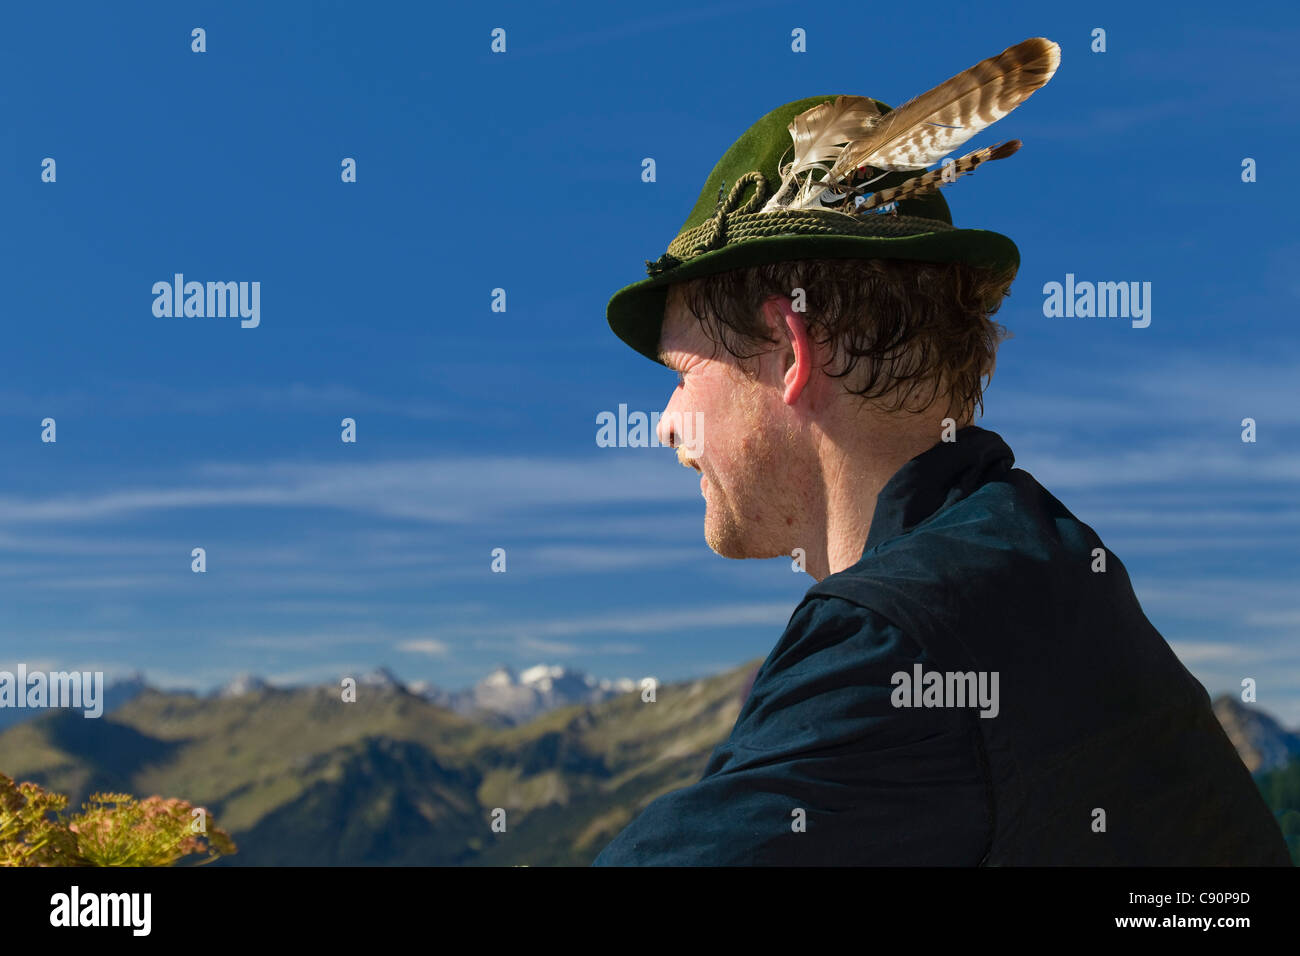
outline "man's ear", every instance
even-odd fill
[[[772,297],[764,307],[769,310],[769,325],[777,335],[779,341],[782,337],[788,340],[788,348],[793,354],[793,359],[784,374],[784,389],[783,400],[788,405],[793,405],[800,397],[810,378],[813,361],[813,348],[806,321],[801,313],[794,310],[790,298]]]

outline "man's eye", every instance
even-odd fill
[[[684,373],[679,370],[677,374],[678,376],[678,386],[680,387],[684,386]]]

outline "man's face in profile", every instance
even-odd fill
[[[676,286],[669,293],[659,347],[666,363],[681,375],[658,425],[658,440],[677,449],[679,462],[702,472],[701,490],[706,502],[705,539],[710,548],[721,556],[731,558],[767,558],[790,554],[797,542],[801,506],[815,476],[807,474],[793,438],[789,407],[784,403],[779,385],[779,349],[750,363],[760,371],[757,380],[747,378],[734,357],[715,347],[697,320],[679,300]]]

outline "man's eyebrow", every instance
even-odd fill
[[[675,371],[680,371],[673,363],[668,353],[659,350],[658,354],[658,358],[661,363],[662,364]]]

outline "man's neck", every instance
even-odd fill
[[[819,545],[808,554],[805,571],[818,582],[857,563],[862,556],[878,498],[883,488],[904,464],[935,445],[939,440],[938,429],[917,428],[914,420],[904,425],[874,428],[869,432],[858,431],[850,437],[824,433],[820,453],[824,508],[818,516],[814,536]]]

